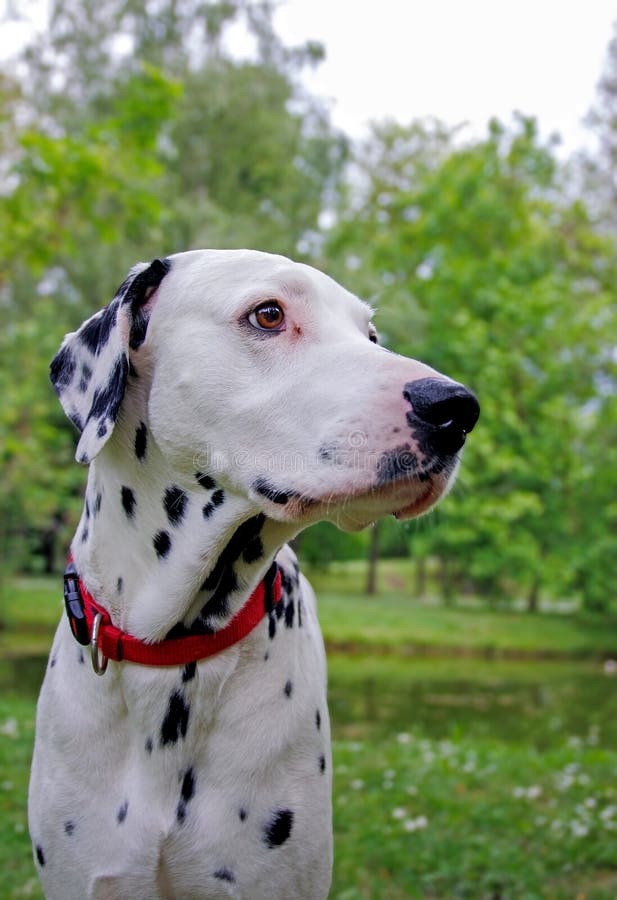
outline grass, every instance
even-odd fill
[[[382,562],[384,592],[376,597],[363,596],[358,589],[364,568],[356,562],[333,565],[327,573],[313,571],[310,576],[318,594],[320,620],[326,642],[332,649],[390,651],[409,654],[441,651],[487,655],[526,655],[588,657],[617,656],[617,621],[559,612],[541,612],[533,615],[520,611],[495,610],[468,604],[451,608],[414,600],[408,588],[397,588],[396,584],[411,577],[405,560]],[[0,632],[0,652],[6,656],[45,653],[62,611],[62,578],[15,578],[5,589],[0,608],[0,616],[6,628]]]

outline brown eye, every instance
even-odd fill
[[[254,311],[249,314],[248,319],[249,323],[260,330],[274,332],[284,330],[285,317],[284,312],[280,305],[276,301],[270,300],[259,305]]]

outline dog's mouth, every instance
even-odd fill
[[[267,507],[266,514],[280,521],[300,522],[306,525],[323,520],[330,521],[347,530],[360,530],[379,518],[391,515],[401,522],[424,514],[446,494],[451,483],[454,467],[434,473],[424,473],[422,477],[397,477],[384,484],[376,483],[360,487],[354,484],[322,495],[311,496],[293,489],[276,486],[264,479],[259,479],[253,483],[253,490]]]

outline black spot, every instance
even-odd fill
[[[183,779],[181,790],[182,799],[186,802],[190,801],[194,795],[195,789],[195,776],[192,768],[189,768],[186,772]]]
[[[293,685],[291,681],[292,680],[287,680],[284,687],[284,693],[287,698],[290,698],[292,694],[293,690]]]
[[[264,478],[258,478],[252,485],[253,489],[260,495],[274,503],[279,505],[283,505],[287,503],[291,497],[296,495],[295,492],[287,492],[276,489]]]
[[[97,431],[97,435],[99,438],[103,438],[107,433],[107,426],[105,422],[101,422],[98,427]]]
[[[213,595],[202,609],[201,614],[203,618],[223,615],[228,611],[227,599],[231,593],[237,589],[237,577],[232,566],[239,558],[250,543],[256,539],[266,519],[263,514],[258,514],[240,525],[223,551],[202,585],[202,590],[213,591]]]
[[[215,508],[212,503],[209,502],[204,505],[202,509],[203,517],[207,519],[213,513]]]
[[[192,767],[185,773],[182,784],[181,793],[181,798],[178,804],[176,813],[177,821],[180,823],[184,821],[186,814],[187,805],[193,796],[195,788],[195,781]]]
[[[50,378],[57,393],[61,394],[64,389],[70,384],[73,379],[76,367],[74,356],[69,346],[62,347],[51,362],[50,369]]]
[[[183,667],[182,674],[182,682],[186,683],[193,679],[195,675],[196,671],[196,662],[192,662],[188,663]]]
[[[57,661],[55,656],[52,656],[50,660],[50,668],[52,668],[56,665],[56,661]]]
[[[91,408],[87,420],[108,418],[111,422],[115,423],[124,394],[128,370],[128,362],[125,354],[120,354],[111,370],[109,378],[105,386],[96,390],[94,394]]]
[[[188,501],[187,494],[177,486],[174,485],[166,490],[163,501],[164,507],[169,521],[172,526],[178,526],[181,522],[185,514]]]
[[[285,624],[287,628],[292,628],[293,624],[295,609],[295,605],[292,599],[285,607]]]
[[[266,827],[264,833],[264,840],[268,847],[272,848],[281,845],[289,838],[292,828],[294,815],[292,811],[285,809],[276,812],[271,821]]]
[[[43,850],[40,845],[36,845],[36,858],[41,867],[45,865],[45,858]]]
[[[298,627],[301,628],[303,623],[302,622],[302,600],[303,599],[299,598],[298,603]]]
[[[280,602],[274,607],[274,613],[277,619],[281,619],[284,615],[285,611],[284,603]]]
[[[85,663],[83,651],[82,650],[80,646],[78,649],[78,662],[83,665]]]
[[[377,484],[381,486],[397,479],[411,476],[418,470],[418,460],[417,456],[411,449],[409,444],[406,443],[398,447],[383,453],[378,460],[376,472],[377,478]]]
[[[212,477],[206,474],[199,472],[195,473],[195,478],[197,481],[204,489],[209,490],[213,489],[216,485],[216,483]]]
[[[161,727],[160,743],[162,747],[168,744],[176,743],[180,737],[185,738],[187,731],[190,708],[181,692],[175,690],[170,697],[167,711]]]
[[[134,448],[136,457],[141,461],[145,460],[147,452],[147,426],[141,421],[138,427],[137,427],[135,435]]]
[[[81,542],[84,543],[88,540],[89,534],[88,528],[84,526],[81,537]]]
[[[122,824],[125,820],[127,816],[129,803],[126,799],[123,804],[119,808],[116,816],[118,824]]]
[[[224,501],[224,492],[222,489],[218,489],[212,494],[211,499],[211,503],[216,507],[221,505]]]
[[[274,638],[276,634],[276,619],[273,613],[270,613],[269,616],[268,630],[270,639]]]
[[[122,506],[128,518],[133,518],[136,504],[135,494],[131,488],[126,486],[122,486],[121,491]]]
[[[219,869],[213,873],[213,877],[217,879],[231,883],[235,883],[235,876],[227,869],[223,867]]]
[[[316,726],[317,730],[320,730],[321,726],[321,717],[319,709],[316,712],[315,718]]]
[[[319,770],[322,775],[325,771],[326,765],[325,757],[323,754],[319,756]]]
[[[88,365],[84,363],[81,369],[81,376],[79,384],[79,390],[82,394],[86,392],[92,375],[92,371]]]
[[[118,302],[113,301],[108,305],[102,311],[94,316],[83,326],[79,332],[79,337],[81,341],[90,351],[93,355],[98,355],[106,345],[117,320]]]
[[[89,504],[87,498],[85,499],[84,508],[86,520],[90,519],[90,511]]]
[[[261,539],[258,537],[254,537],[245,548],[242,555],[245,563],[250,564],[258,560],[263,554],[263,545]]]
[[[119,289],[118,294],[123,292],[122,305],[130,305],[131,309],[132,319],[129,342],[131,348],[136,349],[142,344],[145,338],[150,312],[145,306],[153,290],[157,288],[171,267],[170,260],[154,259],[148,268],[134,276],[129,277]]]
[[[153,742],[151,737],[148,737],[145,743],[145,749],[148,754],[151,754],[153,749]]]
[[[171,541],[169,535],[166,531],[162,530],[155,535],[153,541],[153,545],[157,555],[160,558],[164,558],[169,552],[171,548]]]
[[[246,819],[248,814],[246,810],[244,808],[240,808],[239,813],[239,818],[243,823]]]
[[[67,835],[70,836],[74,833],[75,829],[75,823],[71,820],[69,820],[64,823],[64,830]]]
[[[268,661],[269,657],[269,651],[266,651],[264,655],[264,661]]]
[[[96,516],[99,512],[101,507],[102,499],[102,495],[99,491],[96,496],[95,501],[93,508],[93,516]]]
[[[117,582],[117,594],[121,594],[123,590],[123,579],[122,577],[118,577]]]

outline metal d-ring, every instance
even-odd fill
[[[103,653],[99,651],[98,644],[98,638],[100,626],[103,617],[101,613],[97,613],[94,618],[91,636],[91,659],[94,672],[98,675],[103,675],[107,669],[108,659]]]

